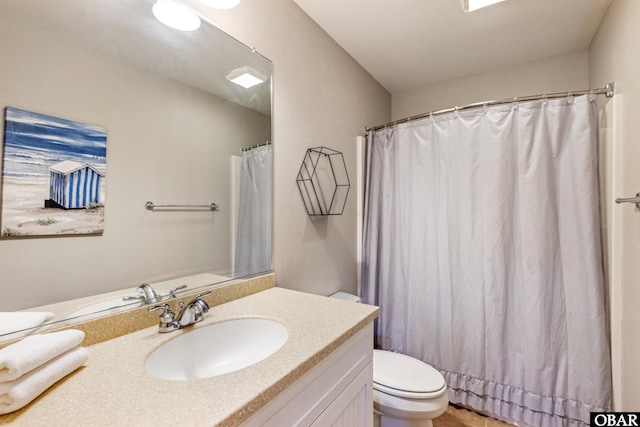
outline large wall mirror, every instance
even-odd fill
[[[5,137],[6,107],[97,126],[107,131],[102,214],[102,235],[65,235],[63,223],[75,210],[43,205],[46,189],[36,189],[33,184],[45,179],[50,166],[44,159],[52,156],[46,150],[13,158],[3,149],[2,176],[2,216],[11,215],[10,233],[5,222],[0,247],[0,340],[9,336],[7,316],[21,312],[54,312],[45,322],[84,320],[94,313],[139,306],[137,287],[148,282],[163,296],[178,286],[180,292],[271,270],[271,144],[271,111],[272,63],[267,59],[203,20],[197,31],[174,30],[157,21],[151,10],[155,0],[1,0],[0,5],[0,105],[3,117],[0,132]],[[246,89],[225,76],[239,69],[257,71],[263,82]],[[147,210],[145,205],[148,201],[161,205],[197,206]],[[37,234],[48,226],[61,231],[44,237]],[[220,206],[217,210],[206,209],[211,202]],[[9,168],[17,162],[24,168]],[[39,174],[34,165],[45,171]]]

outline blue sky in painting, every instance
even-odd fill
[[[104,173],[106,168],[106,144],[107,134],[106,129],[73,121],[32,112],[11,107],[6,107],[5,115],[4,160],[3,174],[7,176],[31,177],[41,177],[48,176],[48,167],[63,160],[72,160],[89,164]]]

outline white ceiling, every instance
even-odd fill
[[[129,63],[211,93],[267,115],[271,114],[271,88],[270,81],[249,89],[242,88],[226,80],[225,75],[232,70],[244,66],[249,66],[267,76],[271,76],[272,66],[270,61],[217,28],[204,22],[196,32],[185,32],[173,30],[158,21],[152,14],[152,7],[156,0],[65,0],[61,8],[61,0],[0,0],[0,13],[19,19],[22,25],[33,25],[50,30],[51,34],[73,40],[77,44],[85,46],[119,58]]]
[[[392,94],[415,89],[435,83],[507,67],[554,56],[587,50],[611,0],[510,0],[470,13],[463,12],[460,0],[293,0],[380,83]]]

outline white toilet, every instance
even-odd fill
[[[449,402],[447,392],[447,386],[444,378],[436,369],[425,363],[410,356],[383,350],[373,350],[373,392],[374,410],[380,415],[381,427],[431,427],[433,419],[443,414],[446,410]],[[360,302],[360,298],[354,295],[338,292],[330,297],[355,302]]]

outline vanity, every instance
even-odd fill
[[[0,417],[0,424],[32,426],[45,425],[160,425],[187,424],[193,426],[237,426],[348,425],[373,426],[372,377],[373,320],[378,316],[378,308],[275,287],[219,305],[213,305],[201,323],[170,333],[159,334],[157,325],[89,346],[90,356],[85,366],[61,381],[20,411]],[[288,332],[288,339],[282,347],[269,357],[243,369],[210,378],[176,381],[158,379],[145,372],[146,359],[159,347],[179,336],[215,323],[248,317],[273,320],[285,326]]]

